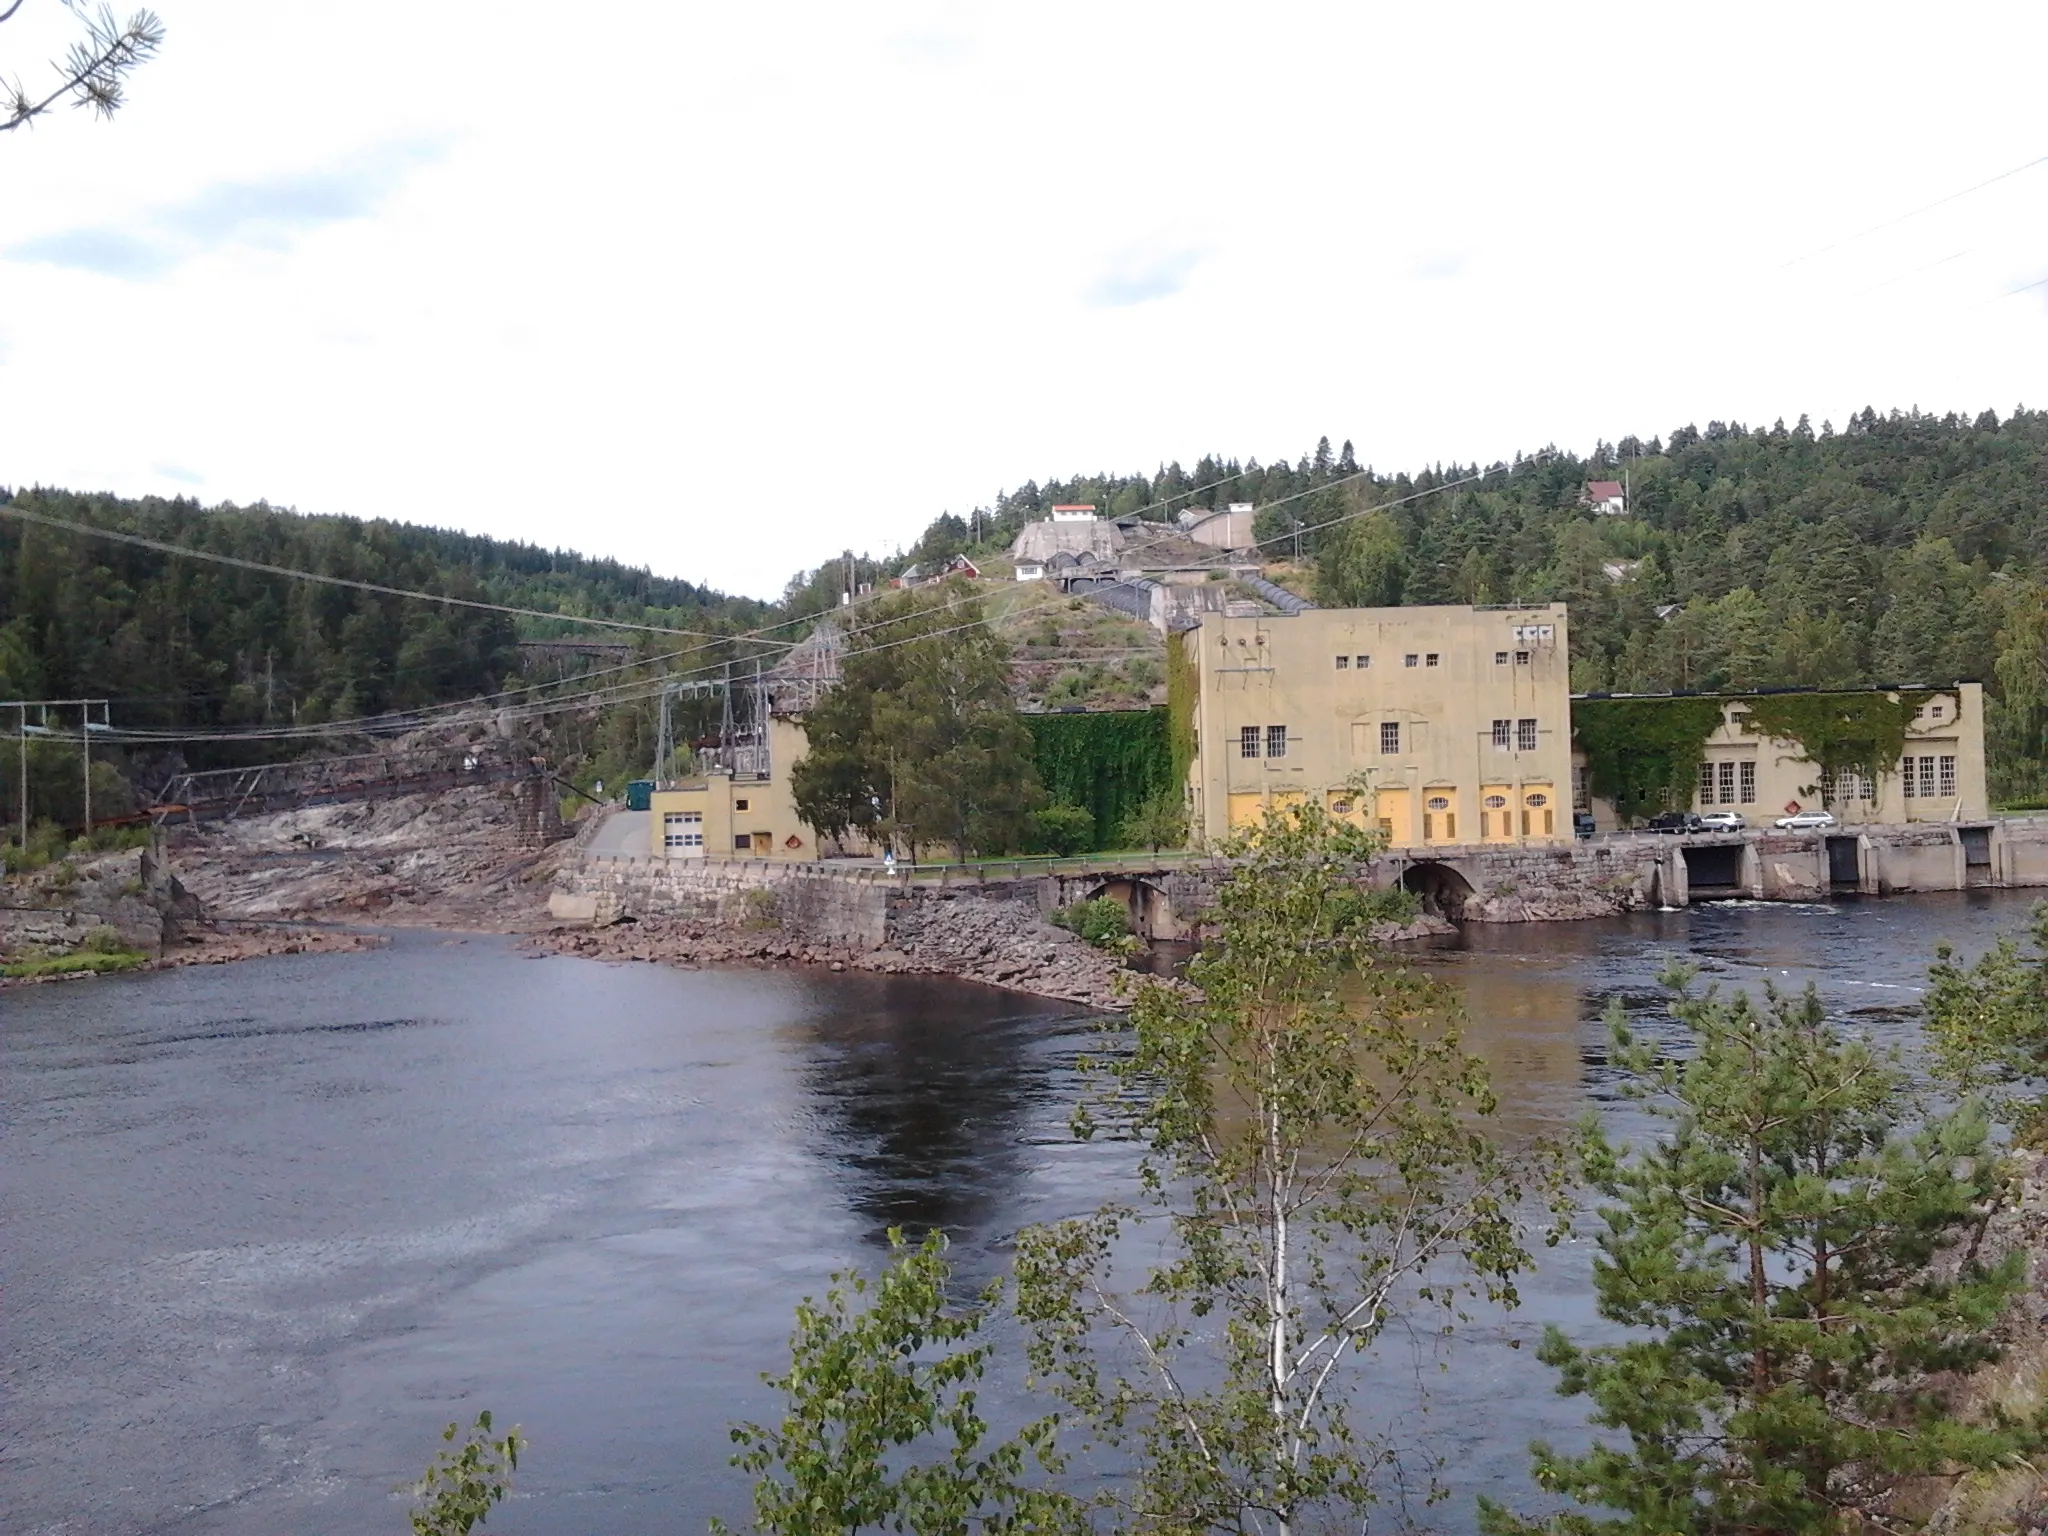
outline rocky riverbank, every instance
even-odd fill
[[[890,942],[878,949],[839,945],[793,935],[770,921],[722,922],[651,916],[598,928],[554,928],[527,941],[546,952],[613,960],[648,961],[688,967],[717,964],[795,965],[901,974],[938,974],[1106,1010],[1127,1007],[1124,991],[1133,974],[1119,959],[1044,921],[1037,913],[1017,903],[964,894],[945,895],[898,914],[891,925]]]

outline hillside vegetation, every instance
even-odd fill
[[[941,515],[901,557],[838,556],[793,577],[780,604],[766,605],[572,552],[381,521],[34,490],[13,497],[29,510],[252,561],[519,607],[721,635],[830,610],[847,579],[878,583],[905,564],[970,551],[1002,573],[1001,555],[1022,525],[1063,501],[1163,523],[1181,510],[1253,501],[1271,574],[1333,606],[1557,599],[1572,604],[1573,685],[1584,692],[1984,680],[1991,694],[1993,791],[2005,798],[2048,794],[2042,749],[2048,709],[2048,412],[1946,416],[1864,410],[1841,426],[1722,424],[1505,463],[1390,473],[1360,467],[1349,444],[1270,463],[1212,457],[1148,474],[1087,476],[1024,485],[965,515]],[[109,697],[123,726],[227,733],[307,727],[470,699],[563,673],[560,661],[521,660],[519,640],[594,629],[290,580],[0,518],[0,697]],[[1019,665],[1017,694],[1028,707],[1156,703],[1160,665],[1155,635],[1107,611],[995,579],[983,584]],[[653,748],[653,706],[639,698],[549,720],[556,760],[585,780],[646,772]],[[181,757],[197,767],[298,753],[315,740],[184,743]],[[1579,504],[1587,480],[1628,479],[1630,515],[1602,518]],[[613,630],[649,661],[700,641]],[[693,667],[744,653],[723,643],[690,654]],[[60,815],[66,769],[52,760],[49,805]]]

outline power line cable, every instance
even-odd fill
[[[176,545],[143,536],[71,521],[28,510],[11,502],[0,504],[0,513],[23,521],[84,536],[108,540],[167,554],[286,578],[358,590],[378,595],[434,602],[457,607],[620,630],[709,639],[724,638],[705,631],[546,611],[431,593],[302,570]]]
[[[1960,190],[1887,219],[1821,247],[1781,263],[1780,271],[1828,253],[1979,191],[2048,162],[2048,155],[2043,155]]]

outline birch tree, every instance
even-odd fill
[[[1085,1136],[1104,1112],[1125,1120],[1143,1143],[1141,1202],[1022,1234],[1016,1288],[1035,1377],[1133,1469],[1106,1498],[1121,1526],[1138,1531],[1287,1533],[1338,1515],[1356,1523],[1379,1498],[1397,1447],[1361,1429],[1353,1412],[1360,1367],[1387,1329],[1424,1311],[1430,1324],[1445,1324],[1474,1295],[1511,1305],[1526,1256],[1519,1239],[1520,1172],[1484,1133],[1494,1103],[1481,1063],[1463,1049],[1449,997],[1391,960],[1369,935],[1385,904],[1354,882],[1376,841],[1309,803],[1275,814],[1223,850],[1235,864],[1213,915],[1215,937],[1187,971],[1196,992],[1153,979],[1138,984],[1131,1015],[1136,1048],[1110,1067],[1106,1097],[1076,1120]],[[1142,1278],[1121,1287],[1117,1254],[1153,1242],[1162,1255]]]

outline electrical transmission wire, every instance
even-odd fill
[[[2042,155],[1970,186],[1889,218],[1823,246],[1783,262],[1778,270],[1783,270],[1831,252],[1970,195],[1987,187],[2048,163],[2048,155]]]
[[[456,607],[612,629],[716,640],[724,638],[706,631],[532,609],[391,586],[291,568],[173,544],[139,535],[60,519],[9,503],[0,503],[0,514],[83,536],[108,540],[167,554],[297,580],[353,589],[379,595],[433,602]]]

